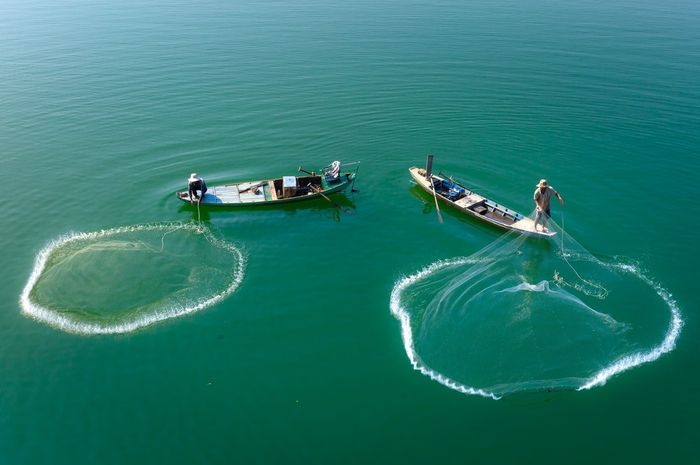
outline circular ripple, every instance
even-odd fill
[[[34,268],[20,297],[21,310],[30,317],[66,332],[84,334],[113,334],[130,332],[157,322],[196,312],[216,304],[235,291],[243,280],[246,259],[241,250],[234,245],[214,237],[208,229],[193,223],[159,223],[115,228],[87,233],[74,233],[63,236],[53,241],[40,251],[36,258]]]
[[[405,351],[414,368],[439,383],[463,393],[497,399],[507,394],[529,391],[564,389],[583,390],[602,385],[613,376],[634,367],[653,361],[674,348],[683,324],[679,307],[669,292],[642,272],[638,266],[622,263],[604,263],[589,255],[560,257],[556,268],[548,269],[547,261],[518,252],[491,259],[482,255],[438,261],[396,282],[391,293],[390,306],[392,314],[400,321]],[[587,276],[596,271],[611,293],[593,281],[575,284],[577,272],[561,268],[570,263]],[[541,279],[533,270],[554,270],[554,279]],[[650,311],[655,304],[659,309],[667,308],[670,319],[661,312]],[[667,329],[659,343],[659,325]],[[641,296],[633,303],[630,295]]]

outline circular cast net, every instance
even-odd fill
[[[31,317],[68,332],[91,334],[128,332],[156,322],[201,310],[223,299],[237,288],[243,278],[245,259],[241,251],[234,245],[215,238],[210,231],[201,225],[169,223],[123,227],[93,232],[66,235],[50,243],[38,254],[33,271],[20,299],[23,311]]]
[[[550,220],[547,226],[558,234],[550,239],[524,236],[514,232],[506,234],[487,247],[469,256],[437,261],[395,283],[391,298],[391,311],[400,320],[405,349],[414,367],[442,384],[461,392],[497,398],[517,392],[569,389],[585,389],[605,383],[608,378],[631,367],[654,360],[674,347],[682,325],[680,311],[669,293],[634,264],[615,258],[604,260],[596,258]]]

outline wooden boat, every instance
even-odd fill
[[[535,230],[535,225],[532,219],[480,195],[451,178],[442,174],[437,175],[432,173],[432,156],[429,156],[426,168],[411,167],[409,171],[414,181],[433,197],[433,185],[435,189],[435,194],[437,198],[459,210],[486,222],[490,223],[501,228],[535,236],[550,237],[554,236],[557,232],[539,229]]]
[[[215,206],[228,207],[274,205],[306,200],[311,200],[344,191],[355,180],[357,169],[353,172],[340,173],[340,163],[338,163],[337,173],[333,173],[333,164],[326,168],[318,175],[314,172],[307,172],[300,167],[299,171],[308,174],[303,176],[287,176],[266,180],[259,180],[208,187],[207,191],[201,202],[202,206]],[[176,193],[178,199],[190,203],[190,197],[188,191],[181,191]],[[354,165],[360,165],[357,161]]]

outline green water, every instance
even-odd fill
[[[277,1],[71,2],[6,0],[0,4],[0,171],[6,196],[2,210],[2,261],[5,272],[0,295],[0,464],[60,463],[693,463],[698,429],[697,233],[700,121],[700,7],[695,1],[594,1]],[[517,394],[497,401],[454,391],[413,369],[404,347],[400,324],[390,311],[390,295],[397,281],[437,260],[471,255],[503,234],[444,208],[440,225],[430,199],[410,183],[407,167],[423,164],[426,153],[435,153],[437,168],[460,176],[476,190],[528,214],[535,183],[544,176],[565,196],[566,207],[554,206],[554,218],[587,250],[611,262],[632,262],[673,296],[685,323],[674,349],[657,360],[622,373],[590,390]],[[242,249],[247,260],[240,288],[210,307],[117,335],[84,335],[67,332],[26,316],[18,302],[41,250],[64,235],[164,222],[193,222],[199,214],[173,197],[194,170],[212,183],[295,174],[298,165],[314,170],[336,159],[362,162],[355,193],[336,198],[352,211],[339,213],[324,200],[282,208],[201,212],[201,220],[215,238]],[[105,272],[102,281],[64,279],[60,290],[45,288],[50,298],[89,307],[87,295],[115,310],[168,296],[167,263],[148,263],[160,279],[153,289],[119,269],[114,287],[104,282],[110,271],[88,261],[81,264]],[[634,307],[648,324],[647,340],[660,342],[669,325],[669,313],[655,305]],[[193,253],[180,238],[173,254]],[[172,281],[187,282],[181,269],[172,269]]]

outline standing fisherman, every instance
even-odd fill
[[[188,191],[190,199],[190,203],[193,204],[194,199],[198,201],[198,204],[200,204],[207,190],[207,187],[204,179],[197,175],[197,173],[192,173],[188,180]],[[197,191],[201,191],[201,195],[198,198]]]
[[[550,200],[553,195],[557,197],[561,204],[564,205],[564,201],[560,194],[555,189],[548,185],[547,179],[541,179],[537,185],[533,196],[536,208],[536,216],[534,222],[534,230],[537,231],[537,225],[538,221],[541,221],[543,232],[547,232],[546,223],[551,215],[550,206]]]

